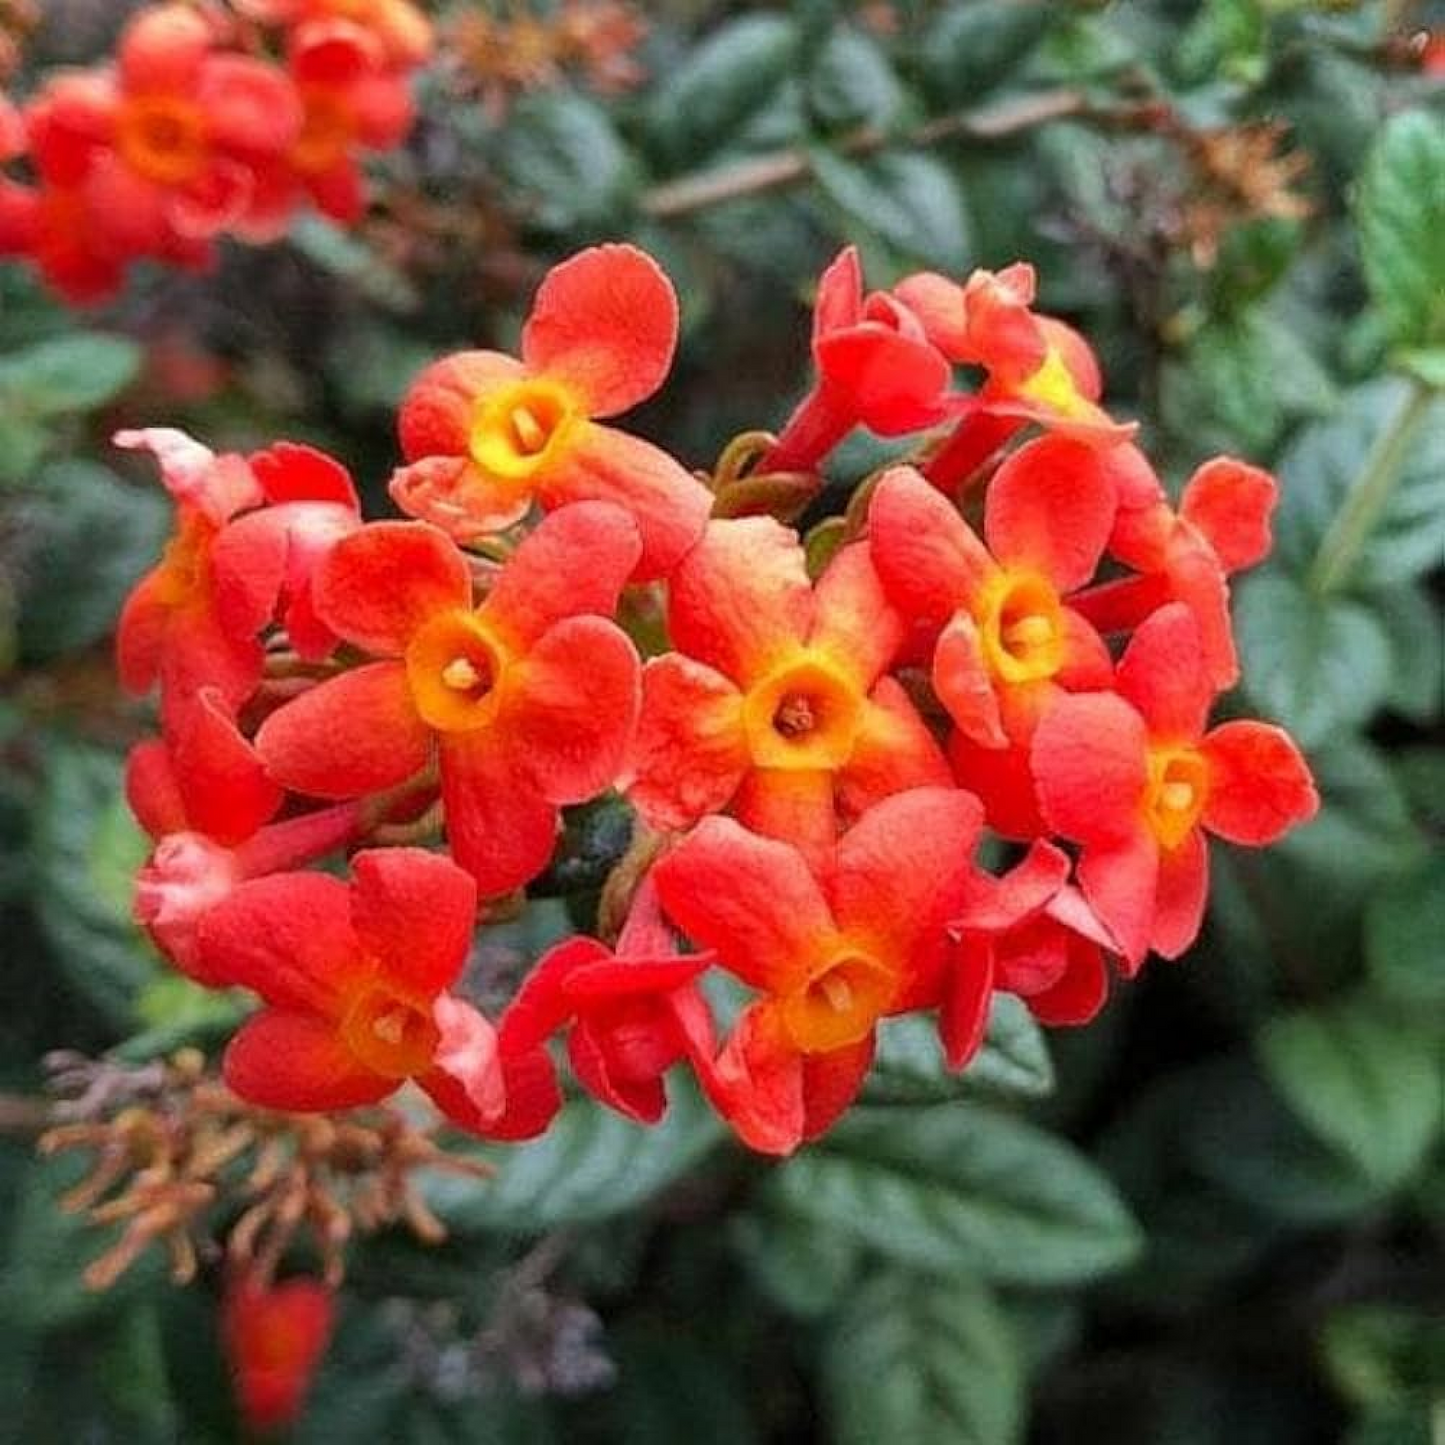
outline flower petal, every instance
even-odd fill
[[[201,960],[212,976],[251,989],[276,1008],[322,1016],[336,1016],[349,983],[368,968],[351,921],[350,889],[341,880],[315,872],[280,873],[241,882],[201,919],[197,934]]]
[[[865,814],[839,843],[835,865],[825,883],[840,928],[851,937],[870,940],[884,960],[893,960],[908,973],[942,952],[944,921],[956,917],[973,864],[973,854],[982,823],[982,808],[972,795],[955,789],[921,788],[889,797]]]
[[[742,693],[720,673],[679,653],[672,653],[650,660],[642,672],[642,706],[632,751],[628,797],[651,828],[686,829],[705,814],[722,810],[733,796],[750,763],[742,714]]]
[[[1106,693],[1061,695],[1042,716],[1032,740],[1031,764],[1042,814],[1052,829],[1065,837],[1086,843],[1131,841],[1140,829],[1139,808],[1147,783],[1146,749],[1148,738],[1143,718],[1121,697]]]
[[[361,851],[352,858],[351,920],[362,947],[376,960],[380,975],[410,995],[425,999],[453,986],[466,961],[476,920],[477,889],[472,877],[442,855],[417,848],[386,848]]]
[[[267,718],[256,735],[255,746],[271,776],[288,788],[315,797],[342,799],[361,796],[399,784],[425,767],[432,755],[433,734],[415,710],[403,663],[386,661],[366,665],[336,676],[303,693]]]
[[[421,522],[373,522],[343,538],[332,548],[315,579],[314,601],[317,615],[341,637],[369,651],[386,656],[402,654],[417,629],[431,617],[442,611],[469,607],[472,599],[471,576],[465,556],[438,529]]]
[[[601,502],[589,502],[567,507],[543,519],[536,529],[524,539],[496,579],[481,610],[482,617],[505,632],[513,645],[523,652],[561,619],[585,614],[612,617],[621,591],[637,560],[640,548],[637,529],[623,508]]]
[[[231,1040],[223,1058],[223,1078],[228,1088],[251,1104],[279,1110],[317,1112],[345,1109],[376,1103],[395,1091],[398,1081],[378,1075],[360,1064],[328,1021],[313,1014],[266,1009],[246,1021]]]
[[[709,665],[743,688],[763,676],[803,641],[813,616],[813,601],[802,548],[795,534],[771,518],[754,517],[711,522],[700,541],[669,580],[668,626],[674,646],[680,652]]]
[[[640,663],[632,643],[616,625],[601,617],[567,617],[550,629],[508,673],[508,694],[498,724],[514,739],[519,771],[528,774],[540,795],[555,803],[579,803],[595,797],[614,783],[622,770],[640,707]]]
[[[746,773],[733,799],[732,812],[745,827],[764,837],[778,839],[795,847],[815,871],[823,868],[831,857],[838,831],[834,776],[830,771],[754,768]]]
[[[870,1032],[868,1036],[854,1044],[824,1053],[803,1056],[803,1074],[804,1140],[816,1138],[828,1129],[856,1098],[873,1060],[876,1046],[876,1035]]]
[[[1229,457],[1218,457],[1204,463],[1185,484],[1178,514],[1206,538],[1227,574],[1256,565],[1268,555],[1272,544],[1270,521],[1278,496],[1278,487],[1270,473]]]
[[[1294,742],[1281,728],[1255,721],[1243,720],[1224,723],[1207,734],[1199,747],[1209,766],[1209,786],[1203,817],[1204,827],[1232,842],[1257,846],[1274,842],[1292,827],[1311,820],[1319,809],[1319,798],[1309,768]]]
[[[585,396],[592,416],[604,417],[624,412],[654,393],[662,385],[671,364],[678,334],[678,303],[672,284],[659,265],[644,252],[628,244],[608,244],[585,249],[550,270],[537,291],[522,337],[522,354],[529,368],[564,380]]]
[[[1158,610],[1141,625],[1126,648],[1116,670],[1116,685],[1119,695],[1139,711],[1153,740],[1191,743],[1199,740],[1215,691],[1204,665],[1199,629],[1190,610],[1182,603],[1172,603]]]
[[[1175,959],[1186,951],[1196,938],[1202,923],[1208,890],[1208,851],[1203,831],[1195,827],[1175,849],[1160,850],[1153,923],[1149,941],[1150,948],[1164,959]]]
[[[997,568],[985,548],[948,500],[911,467],[897,467],[886,472],[872,495],[869,512],[869,539],[872,559],[889,599],[909,618],[922,618],[940,622],[967,603]]]
[[[931,678],[935,693],[962,734],[971,741],[988,748],[1003,748],[1009,742],[977,624],[969,613],[961,611],[953,616],[940,635],[934,651]]]
[[[1061,436],[1044,436],[1026,444],[1005,461],[989,485],[985,514],[985,536],[991,552],[1007,566],[1034,569],[1047,577],[1061,594],[1078,589],[1092,579],[1113,526],[1117,503],[1114,481],[1099,461],[1095,449]]]
[[[415,379],[404,398],[398,418],[399,437],[405,461],[414,462],[433,457],[467,457],[478,403],[490,392],[523,378],[526,369],[515,358],[493,351],[474,350],[456,353],[431,364]]]
[[[836,778],[842,812],[853,820],[886,797],[909,789],[926,786],[947,787],[953,782],[947,760],[904,689],[893,677],[882,677],[861,709],[859,730],[850,757]]]
[[[217,690],[205,687],[187,704],[181,703],[174,709],[171,758],[189,826],[224,844],[240,843],[255,833],[280,807],[283,791],[266,775],[261,759],[240,732]]]
[[[834,555],[815,585],[813,622],[808,635],[809,646],[826,652],[863,692],[892,664],[905,636],[904,622],[888,603],[865,543],[847,544]]]
[[[532,507],[531,493],[495,478],[474,464],[468,456],[427,456],[395,470],[388,484],[388,493],[401,512],[436,527],[458,542],[466,542],[480,536],[502,532],[524,519]]]
[[[731,819],[713,816],[704,819],[682,844],[659,860],[652,872],[663,907],[674,923],[697,945],[716,951],[720,963],[748,984],[770,991],[782,991],[807,973],[821,946],[836,932],[825,899],[799,851],[786,844],[754,835]]]
[[[442,790],[448,842],[455,860],[473,876],[483,897],[494,897],[525,885],[546,868],[555,845],[559,816],[557,807],[538,794],[518,771],[512,756],[487,734],[461,735],[444,738],[441,753]]]
[[[1160,864],[1159,850],[1153,838],[1142,827],[1130,836],[1085,847],[1077,868],[1079,887],[1090,907],[1119,944],[1120,951],[1131,971],[1137,968],[1146,955],[1154,931]]]
[[[714,500],[708,488],[666,451],[643,439],[602,424],[582,422],[555,463],[537,476],[537,499],[549,510],[575,502],[600,501],[616,503],[630,514],[641,536],[642,550],[633,574],[634,581],[646,581],[668,576],[701,536]]]

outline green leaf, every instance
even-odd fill
[[[1245,687],[1267,714],[1285,725],[1306,750],[1368,720],[1383,703],[1390,689],[1393,660],[1390,635],[1376,614],[1360,603],[1331,593],[1320,597],[1292,578],[1271,570],[1247,576],[1239,587],[1235,608],[1235,629]]]
[[[1236,1200],[1288,1224],[1312,1226],[1349,1220],[1378,1204],[1379,1191],[1346,1160],[1319,1140],[1266,1082],[1251,1059],[1228,1056],[1200,1066],[1193,1077],[1197,1107],[1182,1121],[1181,1142],[1188,1162],[1202,1177]]]
[[[1335,416],[1305,427],[1284,452],[1279,468],[1280,502],[1275,519],[1276,564],[1302,575],[1310,565],[1330,525],[1365,466],[1382,431],[1395,421],[1406,401],[1408,386],[1396,378],[1383,378],[1348,392]],[[1388,500],[1369,537],[1351,565],[1352,586],[1360,590],[1401,584],[1435,567],[1445,552],[1445,401],[1437,400],[1411,438]]]
[[[27,483],[42,461],[51,443],[51,433],[47,426],[28,417],[4,410],[0,403],[0,481],[9,484]]]
[[[956,1074],[947,1071],[935,1023],[930,1018],[914,1015],[885,1020],[879,1029],[877,1054],[862,1097],[869,1103],[934,1103],[979,1092],[1017,1098],[1043,1097],[1053,1089],[1053,1071],[1043,1034],[1022,1001],[1006,994],[994,995],[987,1034],[978,1053],[964,1071]]]
[[[159,974],[159,966],[130,917],[133,876],[146,855],[148,843],[130,815],[122,796],[120,760],[93,748],[56,743],[48,752],[45,778],[35,820],[33,850],[36,884],[35,909],[68,981],[122,1028],[132,1023],[138,994]]]
[[[1257,1049],[1268,1077],[1301,1120],[1320,1140],[1352,1163],[1372,1186],[1384,1191],[1402,1185],[1421,1164],[1441,1132],[1445,1079],[1439,1038],[1362,996],[1322,1007],[1299,1010],[1271,1021],[1257,1038]]]
[[[849,160],[820,148],[812,153],[813,172],[824,195],[853,222],[870,230],[904,257],[952,273],[966,271],[971,255],[971,240],[962,192],[952,172],[937,156],[913,152],[891,152],[861,160]]]
[[[694,1088],[679,1079],[669,1082],[670,1106],[662,1123],[644,1128],[585,1098],[568,1102],[544,1136],[521,1145],[474,1145],[458,1151],[491,1164],[497,1170],[494,1178],[476,1181],[441,1175],[428,1182],[427,1199],[446,1224],[456,1231],[499,1230],[531,1234],[564,1224],[601,1219],[639,1205],[693,1167],[721,1138],[722,1128]]]
[[[1441,714],[1441,700],[1445,695],[1445,614],[1423,584],[1415,583],[1376,593],[1368,600],[1390,635],[1394,660],[1386,707],[1399,715],[1427,726]]]
[[[1445,392],[1445,345],[1424,348],[1403,350],[1394,354],[1392,360],[1399,369],[1415,377],[1433,390]]]
[[[525,215],[542,229],[562,231],[605,228],[626,212],[636,186],[637,174],[630,155],[604,109],[595,102],[570,90],[548,89],[523,97],[516,105],[501,146],[500,162]]]
[[[1425,1399],[1445,1386],[1445,1319],[1397,1305],[1361,1304],[1335,1310],[1326,1323],[1321,1342],[1324,1363],[1338,1391],[1357,1406],[1370,1407]]]
[[[814,1318],[831,1310],[851,1287],[862,1263],[863,1247],[851,1234],[819,1227],[813,1221],[763,1206],[750,1208],[732,1220],[731,1241],[763,1292],[786,1312],[804,1318]]]
[[[884,127],[897,117],[908,99],[886,53],[875,39],[851,27],[841,25],[833,30],[820,50],[808,76],[807,98],[812,115],[825,130],[849,129],[864,125]]]
[[[1362,264],[1372,295],[1396,341],[1411,345],[1432,345],[1445,340],[1445,175],[1445,130],[1438,115],[1421,110],[1397,114],[1382,130],[1365,165],[1358,192],[1356,211]]]
[[[1301,222],[1264,216],[1231,227],[1224,235],[1217,260],[1207,279],[1209,309],[1216,314],[1235,313],[1252,307],[1280,281],[1299,251],[1303,234]]]
[[[1421,868],[1376,894],[1370,901],[1365,920],[1365,956],[1371,979],[1383,995],[1407,1008],[1445,1011],[1445,854],[1435,852]]]
[[[33,496],[27,499],[19,639],[23,656],[35,661],[92,644],[111,631],[128,592],[158,557],[170,524],[170,508],[159,491],[130,487],[104,467],[80,459],[52,463],[36,478]]]
[[[1017,77],[1021,61],[1038,44],[1049,27],[1054,6],[1029,0],[974,0],[970,4],[942,6],[918,45],[917,61],[920,75],[936,103],[942,106],[970,104],[997,87]]]
[[[947,1442],[951,1445],[1007,1445],[1020,1437],[1023,1422],[1024,1374],[1021,1356],[1007,1319],[988,1291],[969,1281],[890,1271],[878,1274],[852,1297],[826,1340],[823,1377],[826,1404],[838,1445],[877,1445],[881,1442]]]
[[[1114,1190],[1086,1159],[1063,1142],[1011,1116],[980,1105],[955,1105],[909,1110],[858,1108],[816,1145],[780,1167],[768,1185],[769,1194],[782,1208],[851,1234],[899,1263],[1016,1284],[1055,1285],[1093,1278],[1126,1264],[1140,1244],[1136,1227]]]
[[[0,361],[0,408],[35,417],[47,417],[94,410],[112,399],[134,379],[140,367],[141,351],[137,343],[126,338],[95,332],[83,332],[50,339]]]
[[[777,15],[754,15],[727,22],[693,50],[654,93],[647,115],[648,130],[660,154],[671,168],[710,159],[729,145],[795,71],[800,38],[794,21]]]
[[[393,312],[410,311],[418,304],[417,292],[410,279],[403,272],[389,264],[354,234],[317,214],[302,213],[292,221],[288,240],[306,258],[327,273],[345,282],[366,299]]]

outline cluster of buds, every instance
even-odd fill
[[[445,357],[423,372],[404,399],[391,496],[408,520],[363,522],[340,464],[297,444],[223,456],[174,431],[124,433],[121,444],[150,449],[177,504],[176,538],[127,603],[117,634],[122,680],[136,692],[160,683],[161,735],[131,755],[128,796],[157,844],[137,887],[138,915],[176,966],[206,986],[250,989],[262,1003],[228,1045],[223,1076],[236,1095],[264,1108],[327,1112],[374,1104],[413,1080],[458,1128],[509,1141],[545,1132],[560,1106],[558,1042],[577,1086],[634,1120],[655,1123],[668,1107],[664,1076],[680,1064],[748,1146],[783,1155],[826,1129],[857,1096],[882,1020],[909,1011],[935,1015],[949,1065],[964,1067],[979,1044],[995,991],[1018,994],[1044,1024],[1083,1023],[1102,1006],[1111,973],[1184,952],[1198,932],[1209,885],[1206,834],[1263,845],[1314,814],[1319,801],[1303,758],[1279,728],[1249,720],[1206,726],[1214,698],[1237,680],[1227,577],[1266,555],[1276,485],[1265,472],[1225,457],[1202,466],[1174,506],[1132,434],[1100,406],[1100,371],[1081,336],[1033,308],[1032,270],[911,276],[888,292],[865,293],[856,254],[846,250],[821,278],[814,320],[815,383],[777,436],[733,448],[721,494],[662,449],[607,422],[657,391],[671,365],[679,325],[676,296],[661,268],[635,247],[605,244],[557,265],[540,284],[516,357],[478,349]],[[635,842],[606,897],[618,930],[557,943],[491,1018],[458,991],[477,924],[503,915],[552,861],[563,810],[616,789],[636,813]],[[835,447],[858,426],[911,447],[857,490],[847,511],[804,537],[783,521],[820,490]],[[710,979],[722,973],[746,988],[749,1000],[724,1030]],[[985,839],[1013,844],[1011,866],[995,874],[980,862]],[[346,851],[350,873],[308,867]]]
[[[515,94],[556,84],[566,71],[578,72],[588,86],[601,93],[616,93],[635,87],[645,75],[634,54],[648,30],[640,9],[624,0],[565,0],[540,14],[524,9],[503,17],[468,10],[456,16],[447,26],[445,41],[461,87],[478,92],[487,112],[500,117]]]
[[[142,8],[121,32],[115,59],[97,68],[58,72],[18,110],[0,94],[0,163],[23,169],[24,176],[0,175],[0,255],[28,258],[54,289],[77,304],[104,300],[121,287],[128,264],[144,258],[191,270],[208,267],[222,234],[261,244],[281,236],[297,208],[309,204],[344,225],[358,220],[367,203],[359,159],[366,152],[396,147],[412,126],[409,74],[431,54],[430,22],[407,0],[244,0],[229,11],[175,1]]]

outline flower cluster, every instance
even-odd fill
[[[0,162],[24,166],[28,179],[0,176],[0,255],[28,257],[54,289],[78,304],[103,300],[120,288],[128,264],[143,258],[194,270],[210,265],[218,238],[226,233],[254,243],[274,240],[284,232],[294,211],[308,203],[342,224],[356,221],[366,206],[360,156],[399,145],[413,122],[408,76],[431,52],[430,22],[407,0],[244,0],[233,14],[177,2],[151,5],[135,14],[121,34],[114,60],[98,69],[58,71],[18,112],[0,96]]]
[[[850,250],[822,276],[814,321],[815,382],[778,435],[752,447],[753,468],[721,467],[712,488],[663,450],[610,423],[662,385],[677,341],[677,298],[661,269],[635,247],[605,244],[556,266],[538,290],[517,357],[477,350],[441,359],[416,379],[399,414],[402,457],[389,491],[409,520],[363,522],[344,469],[297,444],[219,457],[175,431],[123,433],[120,444],[153,452],[178,508],[175,539],[127,603],[118,634],[122,680],[137,692],[159,683],[161,735],[130,758],[129,798],[157,843],[137,886],[138,915],[175,965],[206,986],[250,988],[262,1002],[226,1051],[224,1077],[239,1096],[271,1109],[334,1110],[375,1103],[413,1080],[455,1125],[492,1139],[522,1139],[545,1131],[560,1105],[558,1043],[577,1086],[637,1121],[661,1118],[668,1070],[683,1064],[746,1144],[782,1155],[827,1128],[859,1092],[882,1020],[912,1010],[935,1015],[947,1062],[962,1068],[980,1043],[994,992],[1018,994],[1045,1024],[1081,1023],[1099,1010],[1113,969],[1132,977],[1150,952],[1177,957],[1198,933],[1207,891],[1207,833],[1250,846],[1271,842],[1318,807],[1307,765],[1283,731],[1258,721],[1207,722],[1214,699],[1237,679],[1227,578],[1267,553],[1274,480],[1228,457],[1206,463],[1173,503],[1126,425],[1102,409],[1100,372],[1084,339],[1034,308],[1031,268],[912,278],[869,294]],[[541,957],[498,1017],[487,1018],[460,986],[474,931],[549,867],[564,810],[617,789],[635,811],[635,837],[608,890],[617,936],[568,938]],[[912,447],[858,488],[847,511],[804,537],[780,520],[818,493],[834,447],[859,425]],[[308,868],[346,851],[349,875]],[[725,1014],[726,977],[746,996]]]

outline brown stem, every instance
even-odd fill
[[[927,147],[954,138],[993,140],[1036,127],[1051,120],[1089,112],[1089,101],[1083,93],[1070,87],[1041,92],[989,108],[943,115],[897,135],[874,126],[860,128],[843,137],[836,147],[837,153],[854,158],[865,156],[891,146]],[[736,165],[679,178],[648,190],[640,200],[643,214],[660,220],[695,212],[723,202],[786,187],[809,178],[813,166],[806,149],[796,148],[765,154]]]

